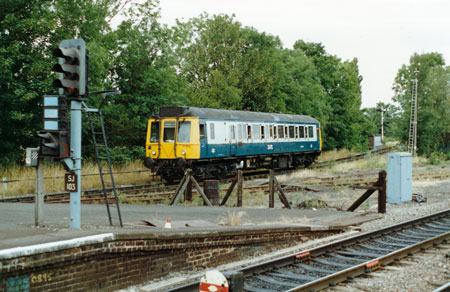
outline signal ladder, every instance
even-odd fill
[[[409,132],[408,145],[408,152],[412,153],[413,158],[416,154],[417,142],[417,112],[418,108],[417,101],[418,85],[418,81],[417,76],[418,72],[417,70],[415,71],[414,90],[411,100],[410,122]]]
[[[113,219],[118,219],[121,227],[123,227],[116,187],[113,174],[109,150],[107,144],[107,140],[104,126],[102,113],[100,109],[95,109],[85,108],[88,115],[93,142],[95,150],[96,158],[100,176],[102,185],[102,190],[107,210],[110,225],[113,225]],[[112,209],[116,209],[117,213],[117,217],[112,217],[111,212]],[[104,173],[103,164],[106,164],[109,173]],[[109,175],[109,181],[105,181],[105,175]],[[109,188],[106,184],[110,184]]]

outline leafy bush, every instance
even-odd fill
[[[108,150],[110,151],[111,163],[114,165],[123,165],[129,162],[131,162],[137,159],[143,159],[145,156],[145,151],[144,147],[140,147],[136,146],[129,148],[125,146],[114,146],[116,147],[112,147]]]
[[[434,165],[439,165],[444,163],[444,161],[446,161],[450,159],[450,153],[438,152],[433,152],[429,157],[428,162],[429,164]]]

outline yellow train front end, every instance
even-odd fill
[[[191,160],[200,159],[199,121],[197,117],[165,117],[163,118],[151,118],[148,122],[146,144],[146,158],[144,162],[145,166],[149,168],[168,181],[172,181],[180,178],[184,175],[184,170]]]

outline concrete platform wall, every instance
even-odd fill
[[[339,231],[317,231],[313,233],[300,227],[278,227],[266,228],[228,230],[209,232],[201,231],[142,234],[119,234],[107,239],[103,242],[89,243],[82,243],[71,246],[66,244],[54,245],[50,248],[29,248],[18,252],[13,249],[3,250],[0,256],[0,291],[109,291],[128,287],[132,285],[140,284],[153,279],[169,275],[174,272],[201,269],[215,266],[221,264],[231,262],[261,252],[266,252],[295,245],[311,236],[317,237],[333,234]]]

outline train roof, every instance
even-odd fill
[[[306,115],[284,114],[257,112],[245,111],[216,109],[192,107],[183,106],[181,107],[160,107],[159,117],[173,117],[182,116],[197,117],[203,119],[210,119],[235,120],[258,121],[295,122],[314,123],[318,123],[318,120]]]

